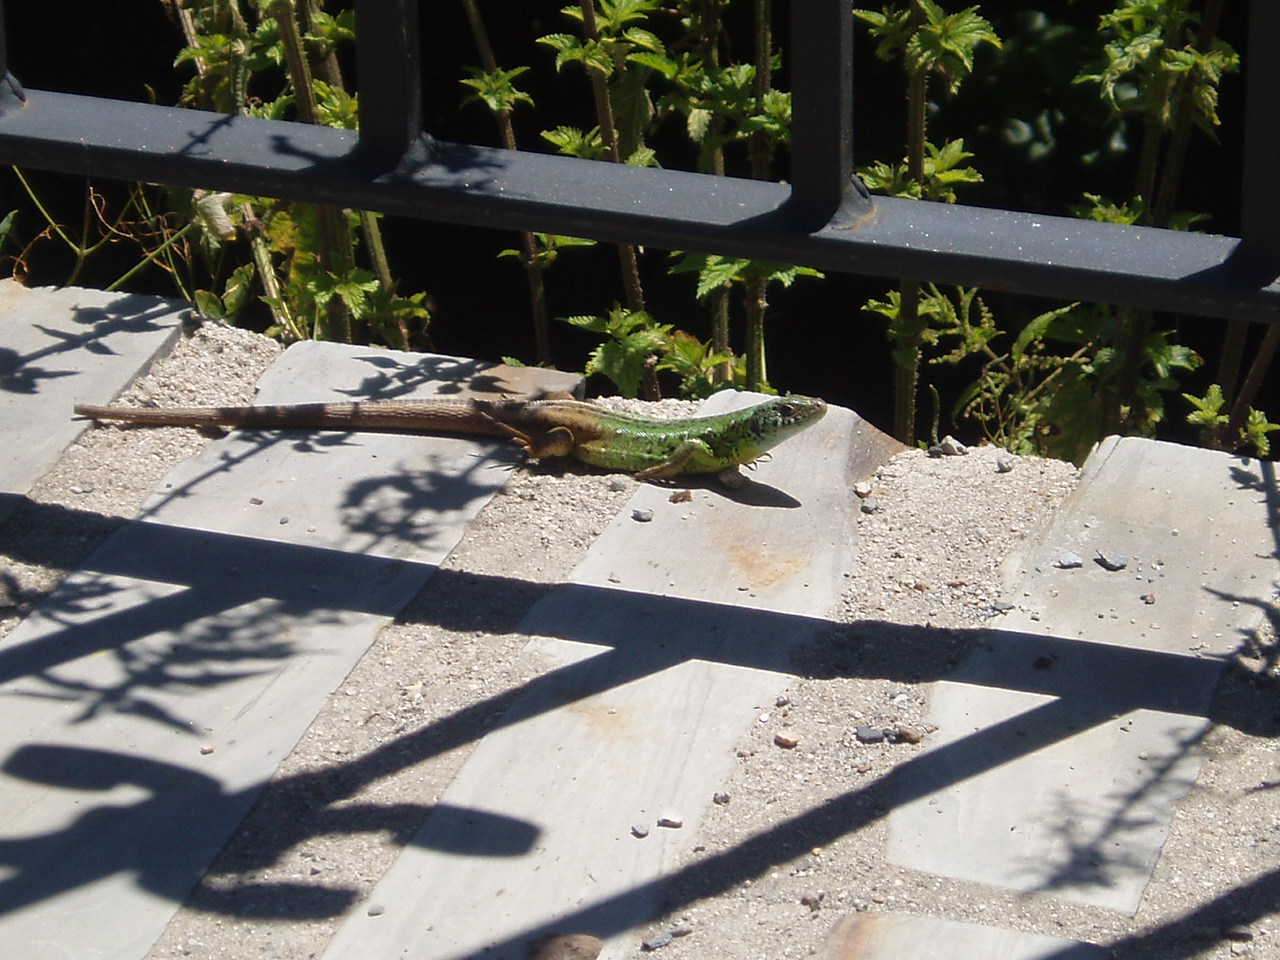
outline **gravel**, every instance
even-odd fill
[[[1026,895],[905,870],[884,859],[888,798],[874,786],[892,768],[928,745],[929,683],[965,655],[971,629],[989,625],[1002,607],[999,563],[1037,530],[1078,480],[1072,465],[954,444],[945,455],[906,451],[867,479],[858,520],[860,559],[827,635],[796,656],[795,679],[782,697],[763,704],[736,747],[736,772],[715,796],[677,869],[723,854],[743,879],[726,889],[695,869],[663,888],[663,912],[633,940],[636,957],[645,941],[665,958],[749,960],[807,956],[841,915],[863,910],[893,911],[985,923],[1108,945],[1122,958],[1280,958],[1280,756],[1276,642],[1269,628],[1246,641],[1220,692],[1219,724],[1203,739],[1203,774],[1175,813],[1172,832],[1140,909],[1134,917],[1063,901],[1048,892]],[[505,707],[512,689],[536,677],[544,665],[522,651],[521,618],[548,586],[563,579],[633,492],[635,481],[570,467],[517,470],[415,601],[382,634],[285,761],[242,827],[148,956],[317,958],[342,918],[333,903],[362,904],[372,886],[419,827],[470,751],[466,746],[436,752],[412,740],[415,730],[484,702],[493,710],[471,718],[470,740],[480,738]],[[89,429],[0,531],[0,637],[142,501],[170,467],[208,441],[191,429]],[[191,405],[245,402],[279,347],[253,334],[206,323],[130,390],[125,401]],[[769,829],[804,813],[848,818],[835,840],[784,860],[770,851]],[[906,625],[928,629],[937,641],[906,659],[890,640]]]

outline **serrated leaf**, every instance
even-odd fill
[[[627,62],[643,66],[660,74],[668,80],[674,80],[678,72],[678,66],[674,61],[662,54],[645,51],[640,51],[627,54]]]
[[[1028,346],[1033,342],[1043,339],[1054,324],[1061,318],[1068,315],[1078,307],[1079,303],[1073,303],[1066,306],[1054,309],[1041,314],[1029,321],[1015,340],[1010,350],[1011,357],[1016,361],[1023,356]]]

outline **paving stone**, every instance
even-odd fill
[[[847,410],[832,409],[823,421],[784,444],[736,492],[695,485],[692,502],[672,504],[668,488],[642,486],[565,583],[542,600],[522,623],[537,663],[552,665],[478,746],[440,801],[444,810],[483,813],[483,819],[433,815],[370,896],[388,907],[385,915],[372,920],[356,910],[331,942],[323,960],[408,956],[421,960],[482,956],[492,960],[523,960],[528,942],[555,930],[579,930],[605,939],[604,958],[636,955],[631,931],[652,915],[663,870],[692,842],[706,806],[733,769],[733,746],[764,703],[772,703],[788,679],[790,649],[826,626],[824,618],[837,599],[855,548],[851,483],[898,448]],[[631,826],[666,817],[683,823],[636,840]],[[467,837],[469,856],[450,854],[460,832]],[[630,519],[633,509],[652,511],[652,522],[637,525]]]
[[[418,591],[482,505],[501,487],[516,456],[509,445],[492,441],[383,434],[235,431],[172,471],[143,508],[143,519],[123,526],[9,636],[0,652],[0,846],[0,939],[8,956],[142,957],[239,823],[276,767],[385,624]],[[492,389],[496,371],[469,361],[323,344],[290,347],[262,379],[259,400],[267,403],[462,389],[479,376]]]
[[[1275,537],[1268,500],[1275,497],[1274,480],[1258,461],[1155,441],[1111,438],[1091,455],[1077,490],[1045,530],[1006,566],[1007,598],[1016,604],[954,675],[934,688],[928,750],[896,780],[903,804],[890,817],[890,859],[914,869],[1026,891],[1050,891],[1059,897],[1134,913],[1168,834],[1173,806],[1194,783],[1200,767],[1198,748],[1223,661],[1257,626],[1275,590]],[[1121,552],[1130,559],[1123,571],[1088,563],[1069,569],[1056,562],[1064,548],[1084,557]]]
[[[1104,960],[1108,952],[1095,946],[1064,939],[975,924],[924,917],[869,912],[840,918],[814,956],[814,960],[978,960]]]
[[[4,443],[0,444],[0,523],[9,515],[35,480],[46,472],[88,424],[70,417],[75,402],[109,402],[147,369],[154,357],[167,351],[190,312],[190,304],[152,297],[74,288],[26,288],[10,279],[0,280],[0,426]]]

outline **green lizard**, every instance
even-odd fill
[[[116,420],[151,425],[368,430],[501,436],[513,438],[529,458],[571,456],[596,467],[633,473],[640,480],[661,480],[684,474],[715,473],[755,461],[771,448],[821,418],[827,410],[824,400],[790,395],[771,399],[754,407],[710,416],[672,420],[609,411],[590,403],[568,399],[510,400],[395,400],[204,408],[132,408],[77,405],[74,412],[92,420]]]

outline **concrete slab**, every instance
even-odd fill
[[[1109,955],[1106,950],[1080,942],[981,925],[924,917],[877,913],[865,913],[844,917],[838,920],[814,956],[814,960],[996,960],[1102,960]]]
[[[146,370],[154,357],[167,351],[191,308],[186,302],[76,288],[26,288],[10,279],[0,280],[0,523],[37,478],[44,474],[87,425],[67,415],[75,402],[108,402]]]
[[[535,606],[521,627],[533,636],[528,650],[552,669],[530,685],[501,727],[483,739],[441,800],[443,809],[489,813],[488,824],[518,824],[534,838],[516,849],[510,827],[489,832],[464,816],[432,816],[362,906],[358,906],[324,953],[325,960],[409,956],[419,960],[524,958],[528,942],[551,932],[592,934],[608,939],[601,958],[632,956],[637,948],[628,932],[650,916],[662,873],[691,841],[714,792],[727,779],[740,733],[788,681],[789,651],[824,626],[855,554],[850,475],[865,474],[898,446],[867,441],[869,427],[848,410],[833,409],[824,421],[781,446],[736,495],[695,486],[689,503],[672,503],[669,488],[644,486],[602,535],[567,583]],[[473,856],[449,855],[461,830]],[[662,816],[682,822],[680,829],[657,825]],[[651,521],[637,521],[635,511],[652,511]],[[494,855],[474,856],[477,845]]]
[[[1043,533],[1007,565],[1008,598],[1017,605],[948,681],[935,685],[931,718],[939,729],[926,753],[897,784],[904,803],[891,814],[890,859],[915,869],[1027,891],[1052,891],[1060,897],[1134,913],[1168,832],[1173,806],[1193,784],[1201,764],[1197,748],[1223,661],[1257,626],[1276,589],[1276,484],[1271,464],[1154,441],[1111,438],[1088,459],[1080,486]],[[1113,570],[1093,560],[1101,553],[1110,559]]]
[[[469,519],[502,484],[515,457],[508,444],[460,439],[363,434],[233,432],[172,472],[144,508],[144,519],[121,528],[7,639],[0,651],[0,933],[7,956],[136,959],[145,954],[284,757],[384,624],[414,595],[457,540]],[[283,402],[393,392],[421,394],[504,388],[502,371],[451,358],[400,354],[328,344],[302,344],[289,349],[261,380],[260,401]]]

